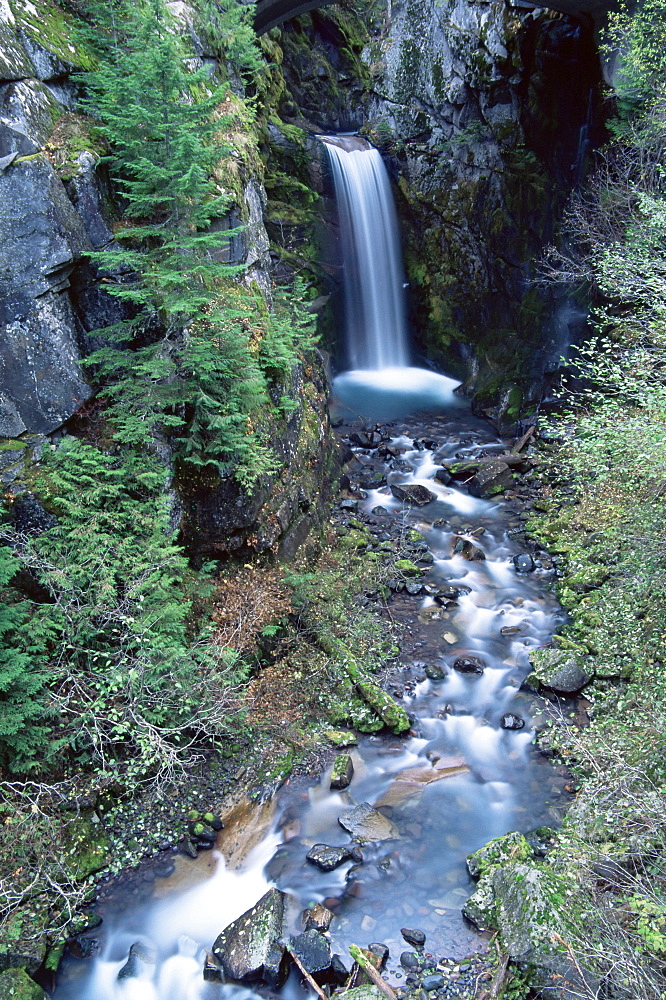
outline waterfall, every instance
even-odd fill
[[[376,370],[406,366],[409,362],[405,317],[404,280],[396,215],[386,170],[379,152],[358,138],[322,137],[327,149],[332,169],[339,214],[343,256],[347,352],[352,369]]]

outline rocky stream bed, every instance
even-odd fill
[[[531,466],[524,450],[499,439],[490,426],[461,407],[437,416],[382,424],[339,423],[338,434],[354,450],[332,518],[341,547],[377,564],[377,587],[355,599],[391,621],[399,638],[399,653],[378,679],[390,695],[392,734],[384,730],[370,735],[344,730],[329,735],[339,748],[328,755],[329,765],[318,778],[293,776],[273,799],[260,806],[237,809],[219,834],[217,817],[191,817],[189,842],[202,850],[194,860],[166,853],[143,874],[145,890],[115,891],[103,901],[104,923],[84,937],[64,966],[54,995],[60,1000],[122,998],[154,1000],[248,996],[248,989],[301,995],[301,986],[327,994],[346,985],[358,1000],[396,991],[398,996],[474,997],[491,988],[497,957],[486,951],[498,889],[488,903],[488,857],[513,860],[526,866],[549,851],[550,827],[559,822],[568,801],[567,776],[553,767],[536,746],[535,731],[543,725],[544,705],[533,673],[562,614],[549,585],[557,567],[524,536],[520,474]],[[382,972],[381,988],[350,958],[357,945],[362,963]],[[526,954],[534,951],[528,928]],[[500,837],[489,853],[484,844]],[[520,906],[512,916],[520,924]]]

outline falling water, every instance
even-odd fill
[[[339,214],[343,255],[347,349],[352,368],[373,370],[406,366],[409,362],[405,319],[404,280],[396,216],[390,187],[384,164],[378,151],[357,138],[325,137],[325,142],[332,168]]]
[[[346,348],[351,369],[338,376],[333,383],[336,400],[344,416],[357,415],[374,419],[391,419],[419,410],[449,408],[457,403],[453,393],[459,382],[426,369],[409,366],[409,343],[406,322],[405,287],[396,214],[389,182],[380,154],[364,140],[357,137],[322,136],[331,163],[339,215],[344,277]]]

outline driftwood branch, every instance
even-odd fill
[[[536,425],[531,425],[523,436],[512,449],[512,454],[518,454],[525,446],[534,433],[536,429]]]
[[[349,950],[350,954],[353,959],[370,979],[384,994],[390,1000],[397,1000],[397,995],[388,983],[386,983],[382,977],[359,947],[355,945],[350,945]]]

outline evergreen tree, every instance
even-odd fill
[[[109,277],[108,290],[136,309],[135,318],[102,333],[113,343],[90,358],[103,378],[118,441],[137,446],[164,432],[180,442],[180,457],[192,464],[214,466],[249,486],[263,473],[275,468],[274,459],[251,415],[261,406],[270,407],[268,388],[276,367],[259,345],[265,334],[269,343],[275,320],[255,297],[233,286],[238,269],[219,262],[232,232],[210,227],[229,210],[229,198],[215,182],[215,166],[231,151],[218,137],[231,122],[225,110],[226,87],[214,84],[206,68],[193,71],[163,0],[148,0],[131,8],[124,0],[96,0],[101,6],[102,39],[96,43],[99,67],[84,77],[89,93],[86,106],[99,119],[99,130],[108,142],[110,168],[126,200],[123,223],[117,230],[115,246],[93,256]],[[311,333],[298,318],[288,333],[282,324],[278,338],[282,355],[277,366],[284,374],[284,359],[292,368]]]

